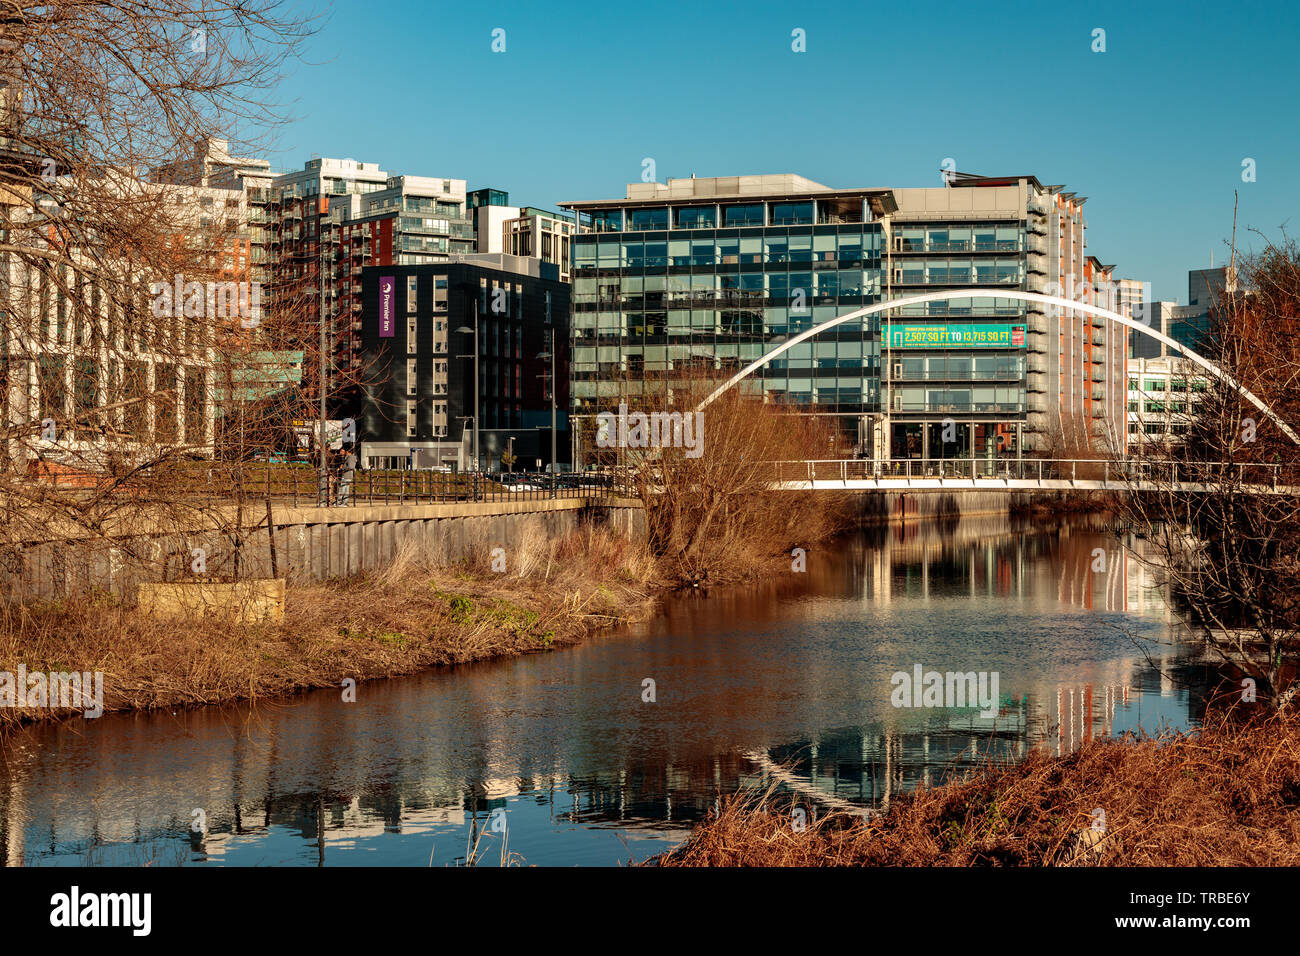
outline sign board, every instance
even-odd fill
[[[978,348],[984,347],[1021,348],[1025,347],[1025,326],[987,323],[901,324],[894,323],[888,326],[888,345],[891,349],[904,348]]]
[[[395,276],[381,276],[379,280],[380,313],[379,320],[379,338],[394,338],[395,322]]]
[[[316,439],[320,429],[320,421],[295,420],[291,423],[295,434],[297,447],[302,448],[309,448],[316,446]],[[333,450],[340,450],[343,445],[344,420],[325,420],[325,436],[328,447]]]

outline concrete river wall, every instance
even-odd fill
[[[558,539],[587,522],[608,526],[633,537],[645,535],[645,521],[639,502],[617,499],[553,499],[329,508],[272,506],[269,526],[265,504],[253,503],[237,516],[234,508],[199,516],[187,527],[184,519],[171,515],[167,521],[142,519],[117,533],[98,538],[82,536],[70,540],[29,542],[9,554],[0,566],[0,591],[10,598],[60,599],[98,590],[132,601],[141,582],[194,579],[197,567],[213,579],[231,576],[237,558],[240,577],[282,577],[293,583],[350,575],[383,567],[405,546],[417,547],[438,563],[453,563],[472,556],[483,561],[494,547],[510,550],[536,538]]]
[[[211,581],[230,577],[238,560],[239,578],[280,577],[291,583],[322,580],[376,570],[391,561],[404,547],[415,546],[437,563],[453,563],[469,557],[484,560],[494,547],[510,550],[532,540],[561,538],[587,522],[606,526],[639,540],[646,534],[645,516],[639,502],[631,499],[571,498],[319,508],[272,505],[269,518],[264,503],[251,502],[238,516],[233,508],[205,513],[187,524],[183,519],[123,521],[119,530],[94,538],[80,534],[68,540],[29,541],[0,559],[0,594],[10,598],[61,599],[99,590],[133,602],[142,582],[194,580],[198,560]],[[945,490],[922,490],[903,492],[857,492],[863,524],[1007,514],[1011,507],[1051,496],[1040,493]]]

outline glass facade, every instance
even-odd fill
[[[608,409],[682,376],[730,374],[763,355],[783,339],[845,312],[882,300],[884,237],[880,222],[815,224],[814,201],[756,201],[584,210],[584,223],[593,230],[574,237],[572,372],[575,414],[589,414]],[[858,416],[880,411],[880,330],[878,316],[840,326],[790,350],[754,374],[743,388],[765,392],[771,400],[814,406],[818,412]]]
[[[895,419],[915,420],[934,415],[970,416],[1007,422],[1023,419],[1026,412],[1026,350],[1028,319],[1025,304],[1016,300],[959,298],[905,307],[893,314],[889,341],[888,406]],[[896,223],[894,228],[889,282],[894,297],[939,290],[975,287],[1024,289],[1026,281],[1026,232],[1023,220],[967,224],[949,221]],[[943,334],[928,331],[937,327]]]

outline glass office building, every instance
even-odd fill
[[[1046,292],[1107,308],[1113,303],[1112,269],[1086,253],[1082,198],[1029,177],[954,176],[940,188],[834,189],[788,174],[629,184],[625,199],[563,203],[578,214],[581,229],[573,244],[572,394],[574,416],[595,416],[694,373],[720,379],[767,353],[787,337],[866,305],[916,294],[970,288]],[[816,415],[834,416],[856,453],[878,459],[1016,455],[1049,448],[1123,441],[1125,339],[1107,332],[1105,318],[998,297],[959,297],[901,307],[828,330],[780,355],[739,386],[772,401],[790,403]]]
[[[634,407],[645,390],[671,388],[672,380],[703,374],[712,377],[730,374],[769,351],[778,342],[847,311],[882,300],[886,241],[880,219],[893,209],[889,190],[829,190],[801,177],[786,175],[631,184],[627,200],[564,203],[590,231],[573,237],[572,389],[574,414],[590,416],[625,402]],[[880,411],[880,320],[874,316],[829,331],[784,353],[743,383],[743,388],[853,422]]]

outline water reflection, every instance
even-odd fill
[[[45,728],[10,740],[0,770],[0,859],[9,864],[141,863],[445,865],[464,861],[476,843],[480,864],[493,865],[509,850],[536,864],[611,864],[673,846],[721,795],[789,770],[785,784],[833,802],[869,806],[997,755],[1021,756],[1034,745],[1065,753],[1091,737],[1142,727],[1184,726],[1200,717],[1201,667],[1189,651],[1163,646],[1153,669],[1131,635],[1164,638],[1172,629],[1152,580],[1119,541],[1083,526],[1040,533],[997,518],[901,526],[856,536],[809,554],[809,570],[754,588],[670,601],[662,617],[566,651],[362,685],[356,704],[343,704],[335,692],[315,692],[287,703],[148,716],[115,716]],[[968,708],[894,709],[889,676],[919,663],[928,669],[1000,673],[998,715],[989,719]],[[656,680],[657,702],[642,702],[642,680]],[[201,808],[207,832],[190,830]]]

